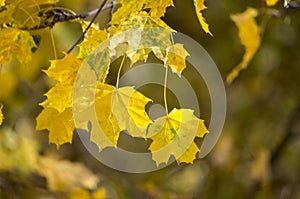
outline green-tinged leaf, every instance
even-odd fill
[[[99,46],[99,48],[97,48],[87,57],[86,57],[85,61],[90,67],[94,72],[97,78],[97,81],[99,81],[102,83],[104,83],[106,78],[109,71],[110,63],[110,50],[104,46]]]
[[[94,49],[96,49],[97,46],[107,39],[108,36],[106,30],[101,30],[95,25],[91,27],[90,27],[87,33],[86,33],[84,41],[79,45],[80,50],[79,51],[79,57],[84,59],[85,58],[91,54]],[[86,26],[85,22],[82,22],[82,26],[84,30],[86,27]]]
[[[28,32],[12,28],[2,28],[4,29],[0,29],[0,65],[6,65],[10,63],[14,57],[22,64],[28,64],[28,62],[32,59],[31,54],[32,54],[31,49],[35,47],[36,47],[36,45],[32,37]]]
[[[42,130],[47,129],[49,132],[49,143],[53,143],[57,145],[57,147],[65,143],[72,143],[73,131],[75,127],[73,119],[72,108],[65,109],[64,111],[60,113],[56,109],[52,108],[46,106],[48,102],[46,102],[44,106],[45,106],[41,113],[40,113],[36,119],[37,123],[36,128],[36,130]]]
[[[255,18],[257,15],[257,10],[253,8],[248,8],[247,10],[242,13],[231,15],[231,18],[235,23],[238,29],[239,33],[239,37],[241,42],[245,49],[245,53],[244,53],[242,61],[233,69],[227,77],[227,82],[230,83],[239,75],[240,71],[247,68],[254,55],[255,55],[260,45],[261,40],[260,35],[260,30],[255,20]]]
[[[202,11],[206,9],[207,8],[204,4],[204,1],[206,0],[193,0],[195,8],[196,13],[201,26],[204,31],[209,34],[212,35],[212,34],[209,29],[209,25],[207,23],[205,19],[202,15]]]
[[[128,19],[123,21],[118,27],[111,28],[110,32],[113,36],[110,41],[110,49],[112,50],[112,54],[117,55],[127,55],[131,60],[131,64],[132,64],[138,61],[144,61],[147,57],[150,51],[151,50],[159,59],[163,60],[165,53],[165,49],[171,45],[171,41],[170,39],[171,35],[174,31],[169,27],[160,19],[153,18],[149,16],[147,12],[138,12],[130,15]],[[117,46],[121,45],[121,47]]]
[[[184,162],[187,163],[193,163],[193,161],[196,157],[197,152],[199,152],[199,148],[197,146],[194,142],[194,137],[202,137],[208,132],[204,124],[204,121],[199,119],[193,115],[193,111],[188,109],[173,109],[168,115],[157,119],[154,123],[149,126],[148,135],[146,136],[153,140],[149,148],[152,153],[152,158],[156,163],[158,165],[162,163],[167,163],[171,155],[174,155],[178,163]]]
[[[166,56],[165,61],[164,61],[166,66],[169,66],[172,70],[174,72],[181,76],[182,71],[186,68],[186,57],[189,56],[189,53],[184,49],[183,44],[174,44],[166,49]]]

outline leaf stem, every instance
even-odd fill
[[[167,85],[168,71],[168,66],[165,66],[166,70],[165,71],[164,88],[164,95],[163,93],[164,97],[164,104],[166,112],[166,115],[168,115],[169,111],[168,112],[167,99]]]
[[[121,72],[124,64],[125,58],[127,56],[124,55],[119,68],[118,71],[116,84],[116,88],[119,88],[119,81]]]

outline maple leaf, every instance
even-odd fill
[[[108,35],[106,30],[100,30],[99,27],[94,24],[94,25],[89,28],[88,31],[85,36],[84,41],[80,44],[79,45],[79,57],[84,59],[85,58],[91,54],[92,52],[97,46],[108,38]],[[85,21],[81,22],[83,29],[85,29],[87,25],[86,25]]]
[[[47,101],[43,104],[44,108],[41,112],[36,119],[37,123],[36,128],[36,130],[40,130],[47,129],[49,132],[49,143],[53,143],[57,145],[57,147],[65,143],[72,143],[73,131],[75,127],[73,119],[72,108],[68,108],[66,109],[62,112],[60,112],[53,108],[49,107],[47,107]]]
[[[150,0],[146,6],[145,4],[145,8],[147,8],[151,9],[150,12],[150,16],[154,18],[160,18],[164,16],[166,12],[166,8],[171,6],[174,7],[174,5],[173,0]]]
[[[226,82],[230,83],[236,78],[241,70],[246,69],[249,63],[252,59],[253,57],[256,53],[260,45],[261,40],[260,37],[260,30],[254,18],[257,16],[257,10],[253,8],[248,8],[247,10],[242,13],[231,15],[231,18],[235,23],[238,28],[240,40],[245,49],[245,52],[242,60],[230,73],[227,77]]]
[[[120,8],[118,8],[116,12],[115,11],[112,17],[111,24],[119,24],[122,20],[124,18],[128,17],[130,14],[135,13],[142,10],[145,4],[146,4],[150,1],[148,0],[119,0],[118,2],[122,4]]]
[[[135,137],[145,137],[146,133],[146,128],[151,122],[151,121],[145,111],[145,105],[152,100],[144,96],[144,95],[137,91],[132,87],[124,87],[114,90],[112,97],[112,110],[113,116],[119,126],[121,130],[127,130],[129,134]]]
[[[172,71],[176,73],[180,76],[182,72],[186,67],[186,62],[185,60],[188,55],[189,57],[189,53],[184,49],[183,44],[179,44],[177,43],[171,46],[166,49],[166,54],[165,61],[164,61],[166,66],[169,66],[172,70]]]
[[[55,109],[59,112],[63,112],[66,108],[68,108],[72,107],[72,97],[73,85],[64,83],[58,83],[48,91],[45,95],[47,96],[48,102],[48,107],[54,108]]]
[[[269,6],[273,6],[280,0],[265,0],[265,1],[268,7]]]
[[[209,29],[209,25],[207,23],[205,19],[202,15],[202,11],[206,9],[207,8],[204,4],[204,1],[206,0],[193,0],[197,16],[201,26],[204,31],[209,34],[212,35],[212,34]]]
[[[83,61],[72,54],[65,54],[64,58],[59,60],[52,60],[51,63],[50,67],[48,69],[44,71],[47,75],[49,77],[59,82],[66,84],[68,83],[73,84],[75,79],[77,75],[77,72],[82,64]]]
[[[0,104],[0,124],[1,126],[3,121],[3,117],[2,110],[3,106],[4,105]]]
[[[178,163],[184,162],[189,163],[193,163],[193,161],[196,157],[197,152],[199,152],[199,148],[197,146],[193,141],[195,137],[202,137],[208,132],[204,124],[204,121],[199,119],[193,115],[193,111],[189,109],[173,109],[167,116],[161,117],[157,119],[154,123],[149,126],[147,138],[148,137],[153,140],[149,148],[152,153],[152,158],[158,166],[161,163],[167,163],[171,155],[174,155]]]
[[[32,37],[28,32],[12,28],[2,28],[4,29],[0,29],[0,41],[1,39],[0,48],[0,64],[6,65],[10,63],[14,57],[22,64],[26,64],[32,59],[31,56],[32,52],[31,51],[32,48],[37,47]]]
[[[127,55],[131,60],[131,65],[137,61],[142,60],[140,61],[146,60],[151,49],[159,59],[163,60],[165,54],[163,51],[170,46],[171,46],[171,42],[170,38],[172,33],[176,32],[163,22],[161,19],[153,18],[149,16],[147,12],[142,11],[137,13],[131,14],[127,19],[122,21],[119,26],[111,29],[110,33],[114,35],[110,41],[110,49],[117,49],[118,45],[122,45],[122,48],[118,48],[118,55]]]

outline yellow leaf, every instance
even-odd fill
[[[94,193],[93,191],[92,198],[95,199],[104,199],[105,197],[105,190],[102,188],[98,188]]]
[[[151,9],[150,12],[150,16],[154,18],[160,18],[164,16],[166,12],[167,7],[171,7],[170,6],[174,7],[174,5],[173,0],[150,0],[146,6],[144,7]]]
[[[149,148],[152,153],[152,158],[158,166],[161,163],[167,163],[171,155],[174,155],[178,163],[184,162],[189,163],[193,163],[193,161],[196,157],[197,152],[199,152],[199,148],[197,146],[193,141],[195,137],[202,137],[208,132],[204,124],[204,121],[199,119],[193,115],[193,111],[189,109],[173,109],[168,115],[157,119],[154,123],[149,126],[148,135],[146,136],[153,140]]]
[[[67,199],[91,199],[91,195],[88,190],[81,188],[77,189],[75,191],[71,192],[72,193],[68,195]]]
[[[48,102],[45,102],[44,108],[41,113],[40,113],[36,119],[37,123],[36,128],[36,130],[40,130],[47,129],[49,132],[49,143],[53,143],[57,145],[57,147],[65,143],[72,143],[73,131],[75,127],[73,119],[72,108],[68,108],[64,110],[64,111],[60,113],[56,109],[52,108],[46,106]]]
[[[48,76],[54,80],[60,82],[73,84],[77,74],[77,72],[79,69],[83,61],[72,54],[65,54],[64,58],[59,60],[55,60],[51,61],[51,65],[50,66],[48,69],[44,71],[47,75]]]
[[[142,11],[137,13],[131,14],[127,19],[122,21],[117,28],[112,29],[114,36],[110,41],[110,49],[116,50],[119,45],[122,45],[122,48],[118,48],[119,52],[117,53],[120,55],[127,55],[131,60],[131,65],[140,60],[143,61],[147,58],[151,49],[158,59],[164,60],[165,53],[165,49],[172,45],[170,38],[172,33],[177,31],[172,29],[160,19],[149,16],[147,12]],[[128,44],[124,47],[124,43]],[[120,52],[121,49],[125,52]],[[113,54],[117,54],[116,52]]]
[[[260,45],[260,30],[254,18],[257,16],[257,10],[253,8],[248,8],[245,12],[233,15],[231,15],[231,18],[235,23],[238,28],[239,32],[239,37],[241,42],[245,49],[245,52],[242,60],[230,73],[227,77],[227,82],[230,83],[236,78],[241,70],[246,69],[249,63],[250,62],[257,51]]]
[[[126,87],[118,89],[112,86],[105,84],[101,84],[98,88],[95,99],[96,119],[89,119],[91,124],[91,141],[97,144],[100,150],[108,146],[116,147],[119,137],[120,131],[127,130],[130,135],[137,137],[145,137],[147,127],[151,121],[145,111],[145,106],[150,100],[137,91],[136,91],[131,87]],[[85,102],[84,99],[76,99],[76,107],[81,107],[80,110],[76,110],[76,119],[77,123],[80,123],[80,128],[88,130],[87,118],[94,118],[89,116],[94,114],[94,107],[93,103]],[[90,97],[83,96],[83,98],[88,98]],[[83,104],[90,104],[86,106]]]
[[[151,121],[145,111],[145,105],[152,100],[143,95],[132,87],[124,87],[117,89],[113,92],[112,101],[112,112],[115,119],[119,127],[123,130],[127,130],[129,134],[135,137],[145,137],[146,133],[146,128],[151,122]]]
[[[38,173],[41,175],[46,177],[47,182],[47,186],[50,190],[55,191],[67,192],[72,192],[79,188],[95,189],[99,180],[97,176],[93,174],[90,170],[80,163],[75,163],[68,161],[64,160],[60,160],[54,157],[50,156],[41,156],[38,160]]]
[[[26,31],[24,31],[12,28],[2,28],[4,29],[0,29],[0,64],[2,65],[6,65],[10,63],[14,57],[22,64],[27,64],[31,59],[31,53],[32,55],[31,49],[36,46],[36,45],[31,35]]]
[[[206,9],[207,8],[204,4],[204,1],[206,0],[193,0],[195,8],[196,13],[201,26],[204,31],[212,36],[212,34],[209,29],[209,25],[207,23],[205,19],[202,15],[202,11]]]
[[[86,33],[84,41],[79,45],[80,50],[79,51],[79,57],[84,59],[85,58],[92,53],[93,50],[102,42],[106,40],[108,36],[106,30],[101,30],[97,27],[93,26],[90,28],[89,29],[87,33]],[[85,25],[83,21],[82,23],[83,28],[86,28],[86,23]]]
[[[280,0],[265,0],[268,7],[269,6],[273,6]]]
[[[0,0],[0,7],[6,6],[5,5],[5,0]]]
[[[125,18],[129,16],[130,14],[135,13],[142,10],[145,4],[147,4],[149,0],[119,0],[118,2],[122,4],[120,8],[118,8],[116,12],[115,11],[112,17],[111,24],[119,24],[123,18]]]
[[[3,106],[4,105],[0,104],[0,125],[1,127],[3,121],[3,117],[2,110]]]
[[[182,72],[186,67],[186,62],[185,60],[188,55],[189,57],[189,53],[184,49],[183,44],[178,44],[178,43],[176,44],[171,46],[166,49],[166,52],[165,65],[170,67],[172,70],[172,71],[176,73],[180,76]]]
[[[73,107],[72,106],[72,97],[73,85],[70,84],[58,83],[48,91],[45,95],[47,96],[48,100],[48,107],[54,108],[55,109],[59,112],[61,113],[62,112],[67,108]]]

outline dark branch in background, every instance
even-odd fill
[[[281,154],[294,136],[296,135],[296,130],[298,123],[299,125],[300,117],[300,95],[299,95],[297,103],[291,114],[290,118],[287,123],[286,126],[285,130],[280,141],[273,149],[271,153],[270,161],[271,171],[274,173],[277,161],[279,160]],[[262,186],[262,182],[257,180],[252,184],[248,197],[250,199],[256,198],[256,196],[258,192]]]
[[[90,16],[94,16],[98,14],[99,8],[96,9],[86,13],[80,14],[75,14],[66,9],[53,7],[44,11],[40,11],[38,15],[41,19],[39,25],[32,27],[24,27],[20,29],[25,30],[37,30],[47,28],[52,28],[56,23],[70,21],[76,19],[84,19]],[[101,11],[114,8],[115,2],[113,2],[109,4],[102,7]]]
[[[299,95],[297,104],[295,108],[296,109],[294,109],[290,119],[287,124],[286,128],[285,133],[280,141],[277,145],[273,150],[271,155],[270,162],[272,169],[273,170],[274,170],[276,163],[281,153],[287,145],[291,139],[296,133],[296,128],[300,120],[300,97]]]
[[[107,1],[108,0],[103,0],[96,12],[92,19],[84,31],[78,39],[73,45],[67,52],[68,53],[70,53],[83,39],[86,33],[91,26],[94,22],[100,13],[103,9]],[[109,4],[112,6],[115,4]]]

